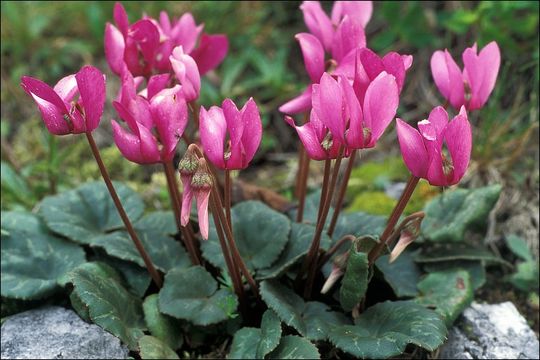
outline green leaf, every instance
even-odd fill
[[[257,270],[257,279],[268,279],[278,277],[282,275],[286,271],[303,257],[308,251],[314,236],[315,231],[315,227],[310,225],[298,223],[292,223],[288,242],[277,261],[274,262],[271,267],[263,269]],[[332,240],[326,233],[322,233],[320,247],[327,250]]]
[[[491,186],[468,190],[462,189],[457,189],[453,191],[448,191],[433,199],[427,204],[424,210],[426,215],[422,224],[422,233],[425,238],[434,242],[461,242],[465,241],[465,231],[473,228],[485,226],[487,217],[497,201],[501,190],[501,185],[493,185]]]
[[[254,346],[261,340],[261,330],[257,328],[244,327],[236,332],[233,338],[229,354],[227,356],[228,359],[260,359],[262,358],[257,356],[257,346]]]
[[[151,334],[165,343],[169,347],[174,350],[182,347],[183,343],[183,336],[180,330],[180,323],[175,319],[161,313],[159,309],[159,298],[158,294],[152,294],[145,299],[143,303],[143,308],[146,324]]]
[[[306,339],[299,336],[290,335],[282,338],[277,348],[273,351],[266,357],[269,359],[320,359],[320,355],[316,346]]]
[[[84,251],[81,247],[62,239],[49,234],[37,216],[26,212],[2,212],[1,257],[1,296],[3,297],[26,300],[42,299],[62,290],[60,280],[70,271],[86,261]]]
[[[338,348],[354,356],[362,358],[386,358],[402,354],[408,344],[413,344],[421,347],[429,351],[433,351],[445,341],[447,330],[444,323],[438,314],[412,301],[399,301],[393,302],[388,301],[374,305],[369,308],[356,319],[356,324],[336,327],[329,334],[330,341]]]
[[[416,286],[420,278],[421,273],[413,258],[417,252],[413,253],[409,251],[404,251],[393,263],[389,263],[389,255],[381,256],[375,263],[378,270],[380,270],[383,275],[385,280],[392,288],[397,297],[413,297],[417,295],[418,291]]]
[[[529,261],[518,263],[517,268],[517,272],[513,274],[510,278],[510,282],[516,287],[521,290],[525,291],[529,291],[538,290],[539,286],[539,266],[536,260]]]
[[[486,272],[484,267],[481,261],[455,260],[457,261],[448,261],[429,263],[424,263],[423,269],[427,272],[450,271],[454,271],[463,270],[468,272],[470,280],[474,290],[476,290],[483,286],[486,281]]]
[[[265,356],[277,347],[280,342],[281,335],[282,331],[281,326],[281,322],[275,312],[269,309],[263,315],[261,323],[261,329],[260,340],[258,344],[256,353],[258,358],[264,359]]]
[[[69,275],[74,288],[73,290],[81,301],[88,309],[89,315],[92,321],[121,339],[132,350],[137,350],[137,340],[144,335],[145,327],[141,300],[126,290],[119,281],[119,275],[110,267],[104,263],[92,262],[81,265]]]
[[[181,268],[175,268],[169,271],[165,278],[164,285],[159,294],[159,307],[161,312],[179,319],[187,320],[196,325],[204,326],[221,322],[228,319],[230,315],[230,307],[236,309],[238,302],[236,296],[228,289],[218,289],[218,284],[210,274],[203,268],[199,266],[195,266],[187,269]]]
[[[458,260],[480,260],[486,262],[490,262],[499,263],[506,266],[513,267],[503,259],[496,256],[486,249],[480,248],[473,248],[469,246],[452,244],[448,245],[427,249],[423,249],[419,254],[415,256],[414,261],[421,263],[428,263]]]
[[[142,298],[146,292],[151,282],[151,278],[146,268],[144,268],[134,263],[122,260],[104,254],[100,254],[95,257],[97,261],[103,262],[112,267],[121,274],[125,284],[132,293]]]
[[[521,238],[513,234],[506,237],[506,243],[509,249],[517,256],[524,260],[529,261],[533,260],[533,257],[526,242]]]
[[[98,181],[85,184],[74,190],[63,192],[57,195],[47,197],[42,201],[39,212],[51,230],[81,244],[93,244],[93,238],[102,236],[109,232],[123,227],[123,223],[104,183]],[[114,186],[129,218],[133,222],[140,218],[144,209],[143,200],[133,191],[121,183],[114,182]]]
[[[29,188],[25,180],[15,172],[15,171],[7,162],[1,161],[0,163],[1,181],[1,185],[3,196],[9,194],[18,201],[28,206],[32,206],[34,201],[31,190]]]
[[[287,243],[291,227],[290,222],[287,217],[276,211],[259,201],[247,201],[238,204],[232,208],[231,214],[234,238],[240,253],[249,268],[254,270],[269,267],[277,260]],[[201,243],[201,247],[205,258],[218,267],[224,268],[225,264],[215,228],[212,221],[210,221],[209,240]]]
[[[473,299],[473,289],[468,272],[464,270],[456,271],[434,272],[427,275],[423,280],[418,283],[418,288],[422,294],[414,300],[419,304],[427,307],[433,309],[442,316],[447,326],[450,327],[463,310],[470,305]]]
[[[294,328],[302,335],[311,340],[323,340],[327,338],[328,333],[333,327],[349,323],[347,318],[341,313],[331,311],[327,305],[317,302],[304,302],[302,298],[296,294],[290,289],[285,287],[274,280],[266,280],[261,283],[260,288],[260,293],[262,298],[265,302],[277,315],[284,323]]]
[[[355,241],[351,247],[347,264],[346,270],[341,283],[340,294],[340,303],[343,309],[347,312],[351,311],[363,298],[367,289],[368,284],[369,264],[367,253],[359,251],[357,248],[357,242]]]
[[[156,337],[144,335],[139,340],[139,347],[140,355],[141,359],[179,359],[178,355],[165,343]]]

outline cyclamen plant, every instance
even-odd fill
[[[233,337],[228,358],[319,358],[325,342],[356,357],[391,357],[403,353],[409,343],[432,352],[445,340],[446,329],[473,297],[468,272],[432,273],[411,292],[402,294],[400,285],[409,280],[391,265],[402,260],[401,266],[415,266],[409,252],[403,251],[422,233],[422,221],[430,221],[430,213],[418,212],[400,219],[420,179],[426,179],[432,186],[456,186],[467,172],[472,149],[472,131],[467,112],[482,109],[494,87],[501,59],[496,42],[491,42],[477,55],[476,44],[463,53],[464,71],[460,71],[448,50],[434,52],[430,68],[441,95],[460,113],[448,115],[447,105],[435,107],[416,129],[397,117],[397,136],[403,160],[412,175],[388,219],[366,218],[364,213],[353,218],[340,214],[357,152],[375,147],[396,116],[407,73],[412,68],[413,56],[391,52],[381,57],[368,47],[364,30],[374,9],[371,1],[336,1],[329,17],[317,1],[306,1],[300,6],[309,33],[296,34],[310,81],[302,95],[280,106],[286,122],[298,132],[300,150],[296,189],[298,207],[286,216],[260,202],[248,201],[232,206],[232,172],[248,168],[260,145],[263,129],[255,93],[240,109],[232,98],[207,108],[198,104],[203,76],[222,62],[229,48],[225,35],[205,35],[189,12],[173,22],[165,11],[156,19],[146,16],[131,24],[121,3],[114,6],[114,24],[105,24],[105,56],[112,72],[118,76],[122,87],[112,104],[118,116],[111,124],[114,141],[124,158],[140,165],[163,164],[176,229],[162,225],[167,221],[162,214],[145,221],[129,209],[133,202],[123,193],[119,196],[108,174],[92,134],[101,121],[106,100],[105,75],[95,67],[85,66],[76,74],[65,77],[52,87],[37,79],[23,75],[20,84],[37,105],[48,132],[55,135],[85,134],[114,204],[133,243],[116,247],[125,237],[121,231],[113,232],[114,237],[82,238],[78,232],[89,219],[64,224],[53,216],[50,204],[63,202],[62,193],[43,202],[44,220],[51,231],[82,245],[104,249],[108,257],[145,265],[157,287],[134,291],[135,278],[121,281],[115,269],[100,262],[84,263],[62,274],[63,283],[72,283],[71,303],[80,314],[121,338],[131,350],[140,351],[141,356],[156,356],[150,349],[159,349],[159,355],[177,359],[186,322],[209,331],[228,329]],[[310,160],[325,162],[319,201],[306,194]],[[370,285],[381,280],[374,269],[383,274],[397,296],[414,299],[384,302],[367,291]],[[173,162],[180,140],[188,146],[176,169]],[[343,158],[350,158],[339,182],[340,166]],[[117,296],[111,303],[101,304],[100,297]],[[303,123],[297,126],[293,115],[303,114]],[[167,232],[173,232],[183,247],[172,241]],[[102,226],[105,233],[119,228]],[[188,133],[190,119],[196,131]],[[197,223],[192,207],[195,199]]]

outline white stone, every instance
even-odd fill
[[[119,339],[96,325],[86,323],[73,311],[61,307],[53,306],[28,311],[14,315],[5,320],[1,327],[1,359],[124,359],[128,357],[128,349],[120,343]]]

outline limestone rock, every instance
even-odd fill
[[[449,332],[449,340],[441,349],[439,358],[456,359],[539,359],[539,342],[535,334],[526,321],[511,302],[505,302],[500,304],[482,304],[474,303],[466,309],[456,324]]]
[[[128,349],[121,344],[119,339],[96,325],[84,322],[75,312],[61,307],[53,306],[28,311],[11,316],[1,325],[1,359],[124,359],[128,357]]]

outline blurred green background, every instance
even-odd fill
[[[500,181],[509,189],[517,189],[526,201],[538,201],[538,88],[539,74],[538,17],[539,3],[535,1],[426,2],[410,1],[406,2],[374,2],[373,16],[366,30],[369,47],[382,54],[391,50],[414,55],[414,64],[408,75],[398,114],[403,119],[416,122],[426,117],[431,108],[444,102],[434,86],[428,62],[434,50],[448,48],[460,65],[462,51],[476,41],[480,48],[493,39],[498,42],[502,55],[502,63],[496,87],[486,107],[470,116],[474,129],[474,159],[464,185],[473,186]],[[42,125],[34,104],[19,86],[20,76],[27,74],[53,84],[60,78],[76,71],[84,64],[94,64],[107,74],[109,100],[115,97],[119,82],[108,68],[103,51],[104,24],[112,19],[113,2],[18,2],[2,1],[1,6],[1,80],[2,209],[31,208],[41,197],[99,176],[83,137],[51,137]],[[251,178],[289,195],[294,179],[291,175],[298,141],[293,130],[284,121],[277,107],[299,93],[309,81],[294,34],[306,30],[298,2],[204,2],[157,2],[123,2],[132,23],[144,13],[156,18],[165,9],[173,18],[191,10],[198,23],[204,22],[206,32],[227,34],[230,41],[229,55],[221,66],[203,80],[201,103],[207,105],[218,103],[227,96],[240,103],[253,95],[263,114],[265,131],[262,145],[253,167]],[[112,142],[110,119],[115,116],[109,101],[106,112],[96,136],[115,179],[125,181],[142,192],[151,207],[168,207],[162,174],[151,167],[141,167],[123,160]],[[378,192],[382,180],[400,181],[405,176],[392,165],[399,153],[393,125],[376,151],[368,151],[362,160],[370,159],[381,165],[358,170],[353,178],[353,197],[367,191]],[[383,206],[371,204],[369,208],[387,213],[392,204],[382,197]],[[324,3],[323,7],[330,12],[332,3]],[[366,201],[350,199],[353,204]],[[376,176],[369,171],[383,172]]]

